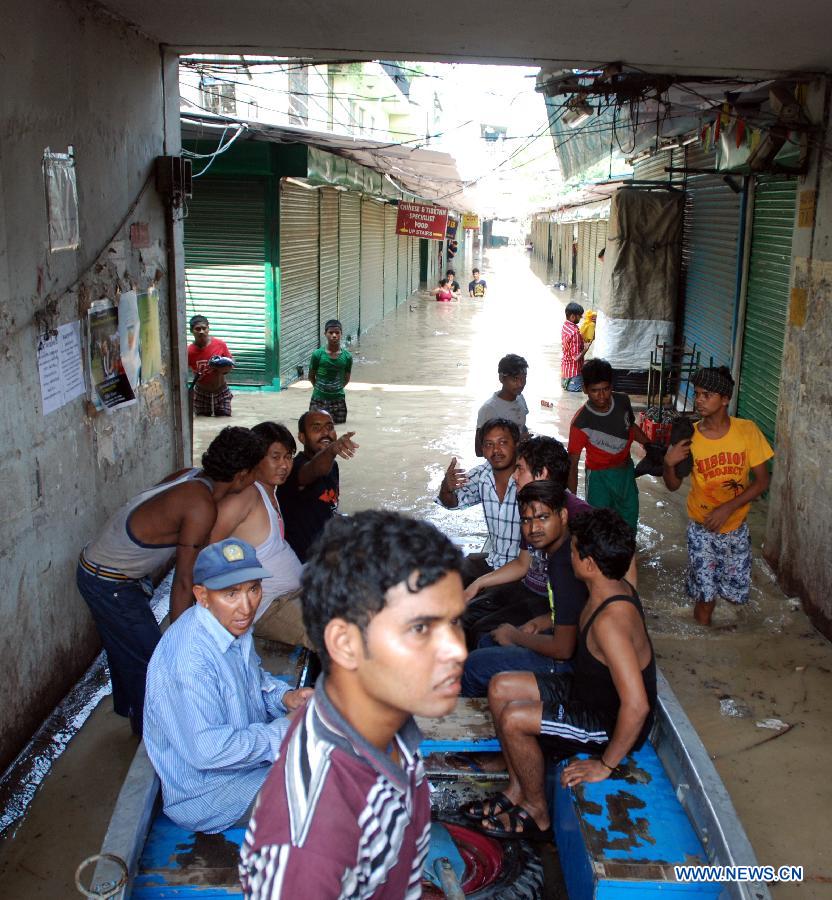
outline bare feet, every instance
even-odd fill
[[[694,619],[701,625],[706,626],[710,626],[715,606],[715,602],[710,602],[696,601],[694,608]]]

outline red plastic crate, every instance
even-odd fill
[[[651,442],[665,444],[669,444],[671,433],[671,423],[660,424],[649,418],[643,416],[640,425],[645,434]]]

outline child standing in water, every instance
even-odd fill
[[[710,625],[718,595],[739,606],[749,601],[753,549],[746,520],[751,503],[767,489],[770,480],[767,463],[775,454],[754,421],[729,416],[728,408],[735,384],[729,368],[701,368],[693,377],[696,412],[703,418],[695,426],[692,440],[683,440],[669,448],[665,457],[663,475],[666,486],[672,491],[678,490],[682,482],[674,467],[691,453],[693,457],[690,489],[687,500],[688,523],[687,538],[689,561],[686,579],[686,592],[694,602],[694,617],[701,625]]]
[[[309,406],[309,410],[322,410],[330,413],[335,424],[343,424],[347,418],[347,408],[344,390],[351,377],[352,357],[350,353],[341,347],[342,326],[339,320],[331,319],[326,322],[324,331],[327,344],[315,350],[311,356],[309,368],[309,379],[313,385],[313,391]]]

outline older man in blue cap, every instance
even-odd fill
[[[148,669],[144,715],[144,739],[147,752],[161,781],[165,814],[182,828],[215,834],[239,822],[243,825],[289,727],[289,715],[311,695],[312,689],[291,690],[286,683],[264,671],[252,644],[252,624],[262,597],[261,580],[270,574],[260,565],[253,546],[234,537],[203,548],[194,565],[194,594],[197,602],[166,631],[152,656]]]

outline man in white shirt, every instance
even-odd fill
[[[498,362],[498,377],[502,388],[493,394],[479,409],[477,417],[477,427],[475,435],[475,456],[483,457],[482,446],[482,425],[493,419],[505,419],[518,425],[520,440],[527,438],[526,418],[528,414],[528,408],[522,393],[526,385],[528,364],[524,358],[516,354],[507,354]]]

